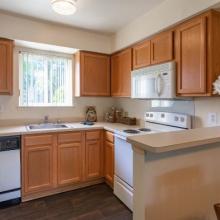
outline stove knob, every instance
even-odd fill
[[[176,115],[174,118],[175,121],[179,121],[179,119]]]

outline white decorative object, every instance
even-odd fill
[[[220,95],[220,76],[218,76],[218,79],[213,83],[214,91],[213,89],[213,94],[217,94]]]
[[[70,15],[75,13],[77,9],[76,4],[76,0],[51,0],[52,7],[54,11],[60,14],[65,15]]]

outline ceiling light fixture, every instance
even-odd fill
[[[60,14],[63,15],[71,15],[75,13],[77,9],[76,4],[76,0],[51,0],[52,7],[55,12]]]

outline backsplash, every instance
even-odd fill
[[[85,120],[85,116],[86,106],[91,105],[96,106],[98,120],[102,121],[104,114],[114,103],[114,98],[74,98],[74,107],[33,107],[35,108],[27,107],[18,107],[17,95],[11,97],[7,96],[0,96],[0,105],[3,107],[2,112],[0,112],[0,126],[7,125],[18,124],[22,124],[35,123],[42,122],[45,115],[49,115],[49,121],[57,121],[58,119],[62,121],[76,121]]]
[[[194,116],[195,112],[194,101],[190,100],[191,101],[179,100],[140,100],[125,98],[120,98],[116,100],[116,105],[118,108],[122,108],[129,113],[129,116],[134,117],[136,117],[139,121],[140,125],[144,125],[144,115],[146,111],[154,111],[169,112],[173,112],[187,114]],[[193,122],[194,126],[195,122]]]

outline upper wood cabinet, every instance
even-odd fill
[[[109,55],[97,53],[80,51],[80,52],[76,53],[75,58],[75,95],[78,96],[110,96],[110,57]]]
[[[135,69],[142,68],[147,66],[161,63],[170,61],[174,59],[174,36],[173,31],[167,31],[165,32],[159,33],[149,40],[146,40],[138,44],[133,47],[133,69]]]
[[[0,38],[0,95],[12,95],[13,89],[13,84],[12,80],[13,72],[13,42],[12,40],[4,39]]]
[[[219,60],[220,54],[220,13],[215,11],[211,11],[188,21],[179,26],[176,31],[176,41],[177,49],[176,47],[178,72],[177,73],[177,94],[181,96],[208,96],[212,95],[212,83],[217,77],[220,73],[220,64]]]
[[[82,160],[83,162],[83,137],[82,132],[70,132],[66,133],[62,133],[58,134],[58,159],[57,163],[58,167],[58,185],[63,186],[78,183],[82,181],[83,170],[82,172],[83,165]]]
[[[52,189],[54,185],[54,179],[55,175],[54,171],[54,158],[53,154],[54,150],[54,135],[44,134],[46,135],[40,135],[24,136],[23,140],[22,157],[22,173],[23,177],[22,186],[22,190],[24,195],[31,193],[41,192],[47,190]]]
[[[151,63],[151,45],[149,40],[148,40],[134,46],[133,49],[133,69],[136,69],[145,67],[150,65]]]
[[[117,53],[112,55],[111,58],[111,95],[117,97],[130,97],[131,95],[131,80],[132,60],[132,49],[130,48]]]
[[[173,35],[173,31],[169,31],[161,33],[160,33],[155,36],[151,39],[151,64],[157,64],[173,60],[174,56],[173,57],[174,52]]]

